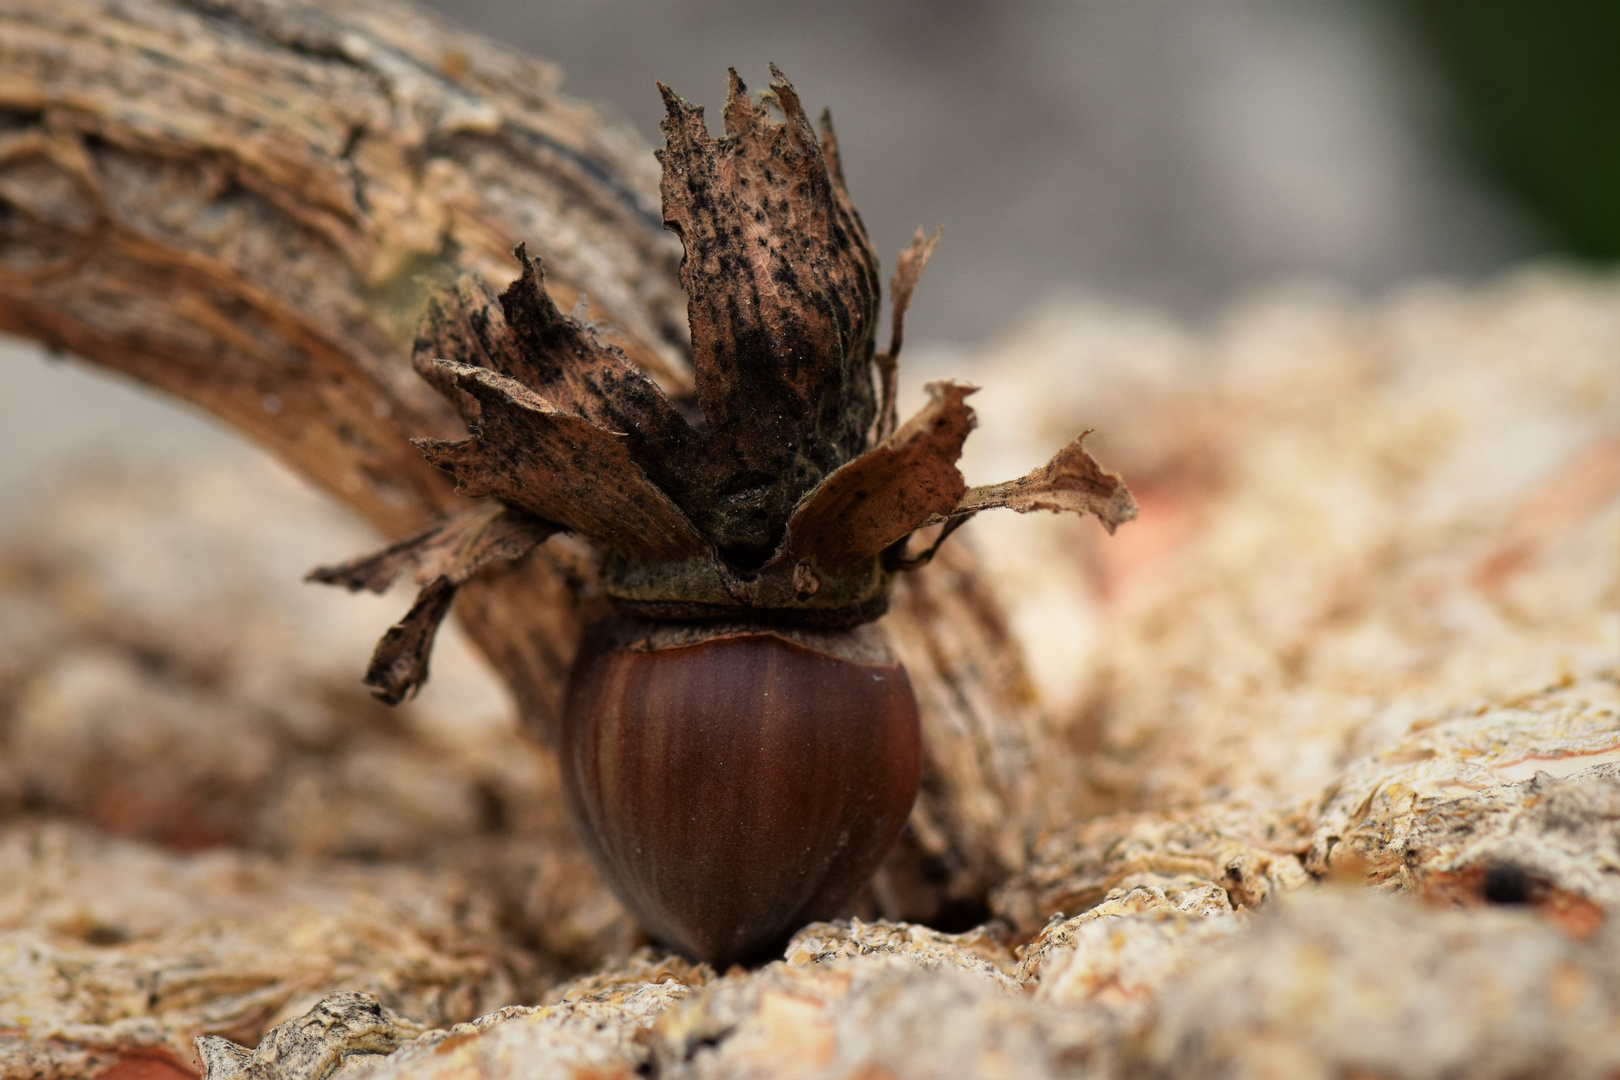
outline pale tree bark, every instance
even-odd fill
[[[11,0],[0,6],[0,328],[155,385],[224,419],[395,538],[454,509],[450,480],[424,463],[409,437],[458,435],[459,420],[408,367],[417,318],[430,291],[472,270],[499,286],[516,273],[509,250],[520,241],[545,260],[548,287],[563,308],[577,302],[636,362],[669,388],[687,383],[684,298],[675,279],[680,245],[662,229],[651,150],[622,123],[560,93],[560,73],[395,2],[315,4],[291,0],[74,0],[46,3]],[[877,886],[888,914],[924,919],[976,911],[986,889],[1016,866],[1045,813],[1031,772],[1055,768],[994,598],[976,580],[971,555],[960,551],[900,589],[887,624],[919,690],[928,745],[924,792],[908,835]],[[486,572],[460,592],[460,622],[514,692],[527,725],[543,739],[557,711],[562,683],[592,602],[582,562],[556,541],[519,563]]]

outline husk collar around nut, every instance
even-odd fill
[[[364,559],[312,573],[313,579],[380,591],[409,569],[422,587],[412,611],[382,639],[365,680],[384,701],[402,701],[425,679],[432,639],[459,585],[491,561],[518,558],[559,530],[589,538],[599,550],[601,587],[618,606],[643,617],[853,625],[882,615],[894,575],[927,561],[904,550],[913,531],[942,523],[947,531],[984,508],[1094,513],[1110,531],[1137,511],[1120,478],[1103,470],[1075,440],[1045,466],[1016,481],[968,489],[955,463],[975,422],[966,386],[933,382],[923,410],[900,425],[895,410],[896,364],[909,297],[938,237],[918,237],[900,257],[891,288],[894,313],[888,350],[875,351],[880,289],[877,262],[845,186],[827,113],[817,138],[792,87],[773,66],[771,90],[755,103],[733,70],[720,140],[709,137],[702,112],[660,84],[667,110],[661,191],[665,224],[682,239],[695,390],[689,399],[670,396],[588,325],[560,311],[547,295],[539,266],[517,247],[521,275],[497,298],[472,276],[430,307],[415,347],[414,366],[464,416],[471,437],[463,441],[417,440],[429,460],[454,475],[460,495],[493,500]]]

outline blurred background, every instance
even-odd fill
[[[1008,332],[1032,307],[1079,295],[1167,312],[1195,324],[1253,291],[1303,279],[1369,297],[1416,278],[1474,279],[1532,258],[1614,259],[1620,248],[1620,6],[1596,0],[1531,5],[1505,0],[902,0],[827,0],[814,4],[729,0],[437,0],[432,6],[452,20],[561,65],[573,94],[609,104],[655,144],[661,107],[652,81],[662,79],[717,117],[729,64],[758,89],[772,60],[785,68],[811,109],[832,108],[853,194],[886,264],[918,225],[947,228],[907,325],[916,344],[972,349]],[[50,362],[28,344],[0,340],[0,530],[55,461],[149,453],[229,452],[230,438],[190,411],[69,361]]]

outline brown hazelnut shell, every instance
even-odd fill
[[[917,708],[909,678],[867,627],[831,632],[622,623],[590,641],[572,673],[558,745],[567,800],[588,850],[615,894],[654,937],[716,965],[757,958],[807,921],[832,915],[865,884],[900,834],[917,794],[922,760]]]

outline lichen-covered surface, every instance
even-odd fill
[[[520,739],[511,705],[452,636],[423,695],[396,714],[372,704],[355,681],[377,621],[399,598],[355,599],[292,583],[307,566],[366,538],[278,472],[249,461],[62,484],[0,558],[0,1076],[218,1077],[693,1077],[1612,1077],[1620,1068],[1620,482],[1620,284],[1540,271],[1466,290],[1430,287],[1366,308],[1303,293],[1258,302],[1197,333],[1113,308],[1054,308],[952,375],[992,366],[967,479],[1027,471],[1053,443],[1098,426],[1087,447],[1131,482],[1143,514],[1110,540],[1095,525],[1042,515],[978,519],[962,533],[992,573],[954,590],[949,562],[899,591],[894,651],[952,649],[950,634],[915,639],[903,628],[991,594],[1007,610],[1005,651],[964,647],[931,663],[1003,686],[1019,683],[1018,737],[1000,746],[991,731],[938,743],[937,775],[967,778],[935,793],[903,843],[952,857],[929,817],[951,815],[992,837],[1004,805],[1048,824],[1028,848],[1014,823],[1000,834],[1010,878],[981,882],[937,917],[960,934],[877,918],[911,885],[882,874],[854,920],[806,927],[776,963],[719,973],[661,953],[634,934],[564,834],[548,758]],[[1026,780],[986,800],[973,771]]]

